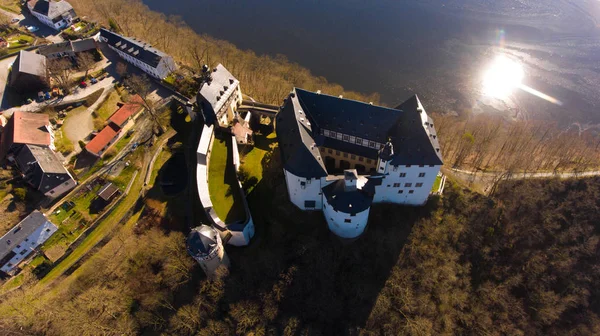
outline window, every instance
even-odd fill
[[[337,151],[336,149],[336,155],[339,156],[340,155],[340,151]]]
[[[351,159],[355,160],[356,159],[356,155],[351,155]]]
[[[421,173],[419,173],[419,177],[425,177],[425,173],[423,172]]]
[[[46,232],[50,232],[50,229],[48,228],[47,227]]]
[[[410,168],[412,166],[410,165],[406,165],[406,168]]]
[[[424,165],[419,165],[419,167],[424,167]]]
[[[400,173],[400,176],[401,178],[406,177],[406,173]]]
[[[397,166],[392,166],[392,170],[395,171],[397,171],[398,166],[397,168]]]
[[[25,249],[21,251],[20,254],[21,255],[23,255],[27,253],[27,250]]]
[[[400,187],[402,185],[399,183],[395,183],[392,185],[396,188]]]
[[[416,183],[416,187],[419,188],[423,186],[423,183]]]
[[[412,187],[412,183],[405,183],[405,187]]]
[[[375,142],[370,141],[369,143],[369,147],[374,148],[376,147]]]
[[[409,194],[413,194],[414,192],[414,190],[409,190]]]
[[[366,163],[367,162],[369,164],[373,163],[372,162],[372,160],[371,159],[367,159]]]
[[[330,131],[329,133],[330,137],[334,137],[334,139],[337,135],[336,132],[334,132]]]
[[[356,138],[355,143],[359,145],[362,145],[363,140],[358,138]]]
[[[434,167],[434,165],[429,165],[429,167]]]
[[[305,208],[315,208],[316,206],[316,201],[312,200],[307,200],[304,202]]]
[[[53,194],[56,192],[53,190],[52,190],[48,193]]]
[[[344,141],[349,141],[349,135],[343,135],[342,137]]]
[[[332,149],[328,149],[328,152],[329,154],[333,154],[333,150]]]
[[[399,190],[398,192],[399,194],[403,194],[404,191],[403,190]]]
[[[346,158],[348,158],[348,153],[343,153],[343,157]]]
[[[359,162],[363,162],[364,160],[364,158],[362,157],[360,157],[358,158]]]
[[[320,148],[320,152],[324,153],[325,151],[325,149],[324,148]]]
[[[18,245],[16,247],[17,249],[21,247],[22,246]]]
[[[347,223],[351,223],[351,219],[345,219],[344,222]]]

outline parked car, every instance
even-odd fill
[[[18,18],[13,18],[11,21],[11,23],[16,23],[20,21],[20,19]]]
[[[35,26],[27,26],[27,30],[30,32],[35,32],[39,30],[39,28]]]
[[[89,85],[84,81],[83,80],[80,84],[80,87],[85,88]]]
[[[90,80],[91,84],[95,84],[99,81],[97,79],[92,77]]]
[[[44,92],[40,91],[39,91],[37,95],[38,99],[38,101],[43,101],[44,99]]]
[[[51,99],[51,95],[50,92],[46,92],[45,95],[45,99],[47,100]]]

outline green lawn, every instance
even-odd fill
[[[121,101],[121,97],[116,90],[113,90],[99,107],[96,111],[98,117],[105,121],[117,110],[117,103]]]
[[[134,173],[137,169],[134,165],[130,164],[129,166],[124,168],[118,176],[110,179],[110,181],[114,183],[116,185],[123,190],[125,189],[131,180],[132,177]]]
[[[255,143],[249,152],[241,153],[241,165],[248,174],[250,178],[256,178],[255,183],[245,191],[249,194],[253,189],[255,184],[259,183],[263,176],[263,169],[262,160],[266,153],[270,152],[270,145],[275,142],[276,137],[275,133],[268,134],[270,135],[255,134],[254,139]]]
[[[56,148],[56,150],[66,155],[70,153],[74,150],[74,146],[72,142],[67,138],[63,131],[63,130],[62,126],[55,134],[55,139],[54,144]]]
[[[228,147],[230,140],[227,136],[224,141],[215,137],[209,164],[209,191],[214,210],[220,219],[227,223],[245,219],[245,214],[242,201],[236,188],[237,180],[235,174],[234,168],[228,155]]]
[[[150,183],[154,185],[159,171],[172,155],[171,151],[167,149],[166,150],[162,150],[160,154],[158,156],[153,167],[153,168],[149,182]]]
[[[431,192],[437,192],[440,186],[441,181],[442,177],[441,176],[437,176],[435,181],[432,187]]]

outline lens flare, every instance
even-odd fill
[[[516,89],[520,87],[524,76],[524,72],[521,65],[505,56],[498,56],[485,73],[483,79],[483,91],[484,95],[500,99],[505,99]]]

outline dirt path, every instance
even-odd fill
[[[93,119],[92,115],[88,111],[88,109],[84,107],[80,107],[70,112],[64,123],[62,127],[64,133],[71,142],[76,146],[79,140],[82,140],[88,136],[93,130]]]

